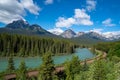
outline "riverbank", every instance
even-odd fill
[[[82,48],[79,48],[75,50],[77,51],[73,54],[66,55],[60,56],[54,56],[53,58],[55,66],[56,65],[63,64],[66,60],[70,60],[72,57],[73,56],[75,55],[79,57],[80,61],[81,60],[89,59],[94,57],[96,56],[92,54],[94,53],[92,53],[86,48],[80,49]],[[28,58],[24,57],[26,58],[21,58],[17,57],[19,58],[13,58],[14,62],[14,65],[16,69],[17,69],[20,64],[20,62],[24,60],[26,64],[27,68],[35,68],[40,66],[41,63],[42,65],[42,61],[40,57],[30,57]],[[0,71],[2,71],[6,70],[8,62],[8,59],[6,58],[1,58],[0,61],[0,66],[1,64]]]
[[[105,59],[107,55],[106,53],[98,50],[95,50],[100,54],[95,57],[91,59],[87,59],[86,62],[88,64],[90,64],[97,60],[101,59]],[[32,71],[28,71],[27,75],[29,76],[27,77],[33,77],[34,75],[34,77],[38,75],[39,71],[38,70],[34,70]],[[4,79],[7,80],[12,79],[16,77],[16,74],[14,73],[12,74],[8,74],[4,75]],[[57,66],[59,67],[55,67],[55,71],[58,72],[64,71],[64,66]],[[84,61],[80,62],[81,65],[85,64],[84,63]]]

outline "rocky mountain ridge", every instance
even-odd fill
[[[28,22],[21,19],[22,20],[13,21],[13,22],[6,25],[5,27],[1,28],[0,29],[0,33],[6,33],[15,34],[19,34],[32,35],[41,35],[46,36],[44,35],[51,36],[56,36],[46,30],[42,28],[42,27],[37,24],[32,24],[31,26]]]
[[[67,30],[66,30],[61,34],[59,35],[65,38],[76,38],[83,37],[84,36],[93,38],[103,40],[111,41],[112,40],[116,40],[120,39],[120,34],[115,34],[117,35],[113,34],[109,34],[109,36],[107,35],[98,33],[93,31],[88,32],[84,33],[86,32],[81,32],[75,33],[73,30],[69,29]]]
[[[98,40],[107,41],[120,40],[120,34],[114,34],[110,33],[104,34],[101,33],[101,34],[97,32],[92,31],[86,32],[79,32],[77,33],[75,32],[71,29],[66,30],[62,33],[59,35],[53,35],[56,33],[51,33],[48,31],[44,29],[40,26],[38,24],[34,24],[30,25],[27,21],[23,20],[16,20],[18,21],[13,21],[13,22],[6,25],[5,27],[1,28],[0,29],[0,33],[4,33],[17,34],[33,35],[37,35],[51,37],[55,37],[53,36],[58,37],[60,37],[72,39],[74,38],[75,39],[83,39],[83,40],[85,39],[90,40],[88,39],[93,40],[91,39]],[[57,34],[57,31],[56,32]]]

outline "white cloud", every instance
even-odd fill
[[[94,0],[86,0],[86,5],[87,3],[86,9],[89,11],[91,11],[95,9],[96,7],[96,3],[98,3]]]
[[[53,0],[45,0],[45,4],[48,5],[49,4],[53,4]]]
[[[21,3],[24,7],[25,8],[31,13],[36,14],[34,15],[39,15],[39,13],[38,13],[41,9],[35,4],[34,4],[33,0],[21,0]]]
[[[58,20],[55,25],[57,26],[55,27],[66,27],[67,28],[71,26],[75,23],[75,19],[74,18],[70,18],[66,19],[63,17],[59,17]]]
[[[120,31],[114,31],[110,32],[104,32],[103,35],[107,38],[113,38],[113,37],[117,39],[118,38],[120,38]]]
[[[75,13],[74,17],[77,18],[85,19],[83,18],[87,19],[90,19],[90,16],[87,14],[86,13],[84,9],[75,9]]]
[[[76,20],[76,24],[79,25],[84,25],[88,26],[93,25],[93,22],[89,20],[85,19],[81,19],[79,18],[77,19]]]
[[[84,9],[75,9],[75,13],[74,17],[76,21],[75,24],[80,25],[89,25],[87,26],[93,25],[93,23],[90,19],[90,15],[88,15]]]
[[[105,20],[101,23],[105,26],[115,26],[117,25],[112,23],[112,19],[110,18],[109,18]]]
[[[69,18],[59,17],[55,25],[57,26],[55,27],[64,27],[68,28],[72,26],[73,25],[87,25],[88,26],[93,25],[93,23],[90,19],[90,15],[88,15],[84,9],[75,9],[75,10],[74,14],[75,12],[74,16]]]
[[[63,31],[63,30],[59,28],[55,28],[48,30],[48,31],[54,34],[59,35],[64,32]]]
[[[0,0],[0,22],[1,22],[6,24],[11,22],[15,20],[21,19],[25,19],[22,17],[24,17],[26,13],[26,9],[27,10],[31,13],[37,15],[39,14],[37,13],[41,10],[40,9],[37,5],[33,3],[33,0],[19,0],[21,1],[15,0]]]
[[[92,32],[90,31],[95,32],[101,34],[103,30],[104,29],[98,29],[95,28],[95,29],[89,31]]]

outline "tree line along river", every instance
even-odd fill
[[[95,57],[95,55],[90,51],[86,48],[81,48],[83,49],[80,48],[78,48],[76,49],[74,54],[65,55],[58,56],[54,56],[53,59],[55,64],[60,64],[64,63],[68,58],[69,61],[72,57],[74,55],[78,56],[80,60],[83,60]],[[30,68],[34,68],[39,67],[42,62],[42,59],[39,57],[28,57],[26,58],[22,57],[24,58],[20,57],[15,57],[14,60],[15,66],[17,69],[19,65],[22,60],[26,61],[25,62],[27,67]],[[5,70],[6,70],[8,63],[8,58],[2,57],[0,59],[0,72],[4,71]]]

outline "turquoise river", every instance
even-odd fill
[[[77,48],[74,54],[67,55],[58,56],[54,56],[53,59],[55,64],[59,64],[64,63],[68,58],[70,60],[72,57],[74,55],[78,56],[80,60],[85,60],[86,59],[93,58],[95,55],[88,50],[89,49],[85,48],[80,49],[82,48]],[[17,69],[19,65],[22,60],[24,60],[26,64],[26,65],[28,68],[32,68],[39,67],[42,62],[41,58],[39,57],[29,57],[25,58],[17,57],[15,58],[14,59],[15,66]],[[0,57],[0,72],[6,70],[8,63],[8,58],[3,57],[5,58]]]

